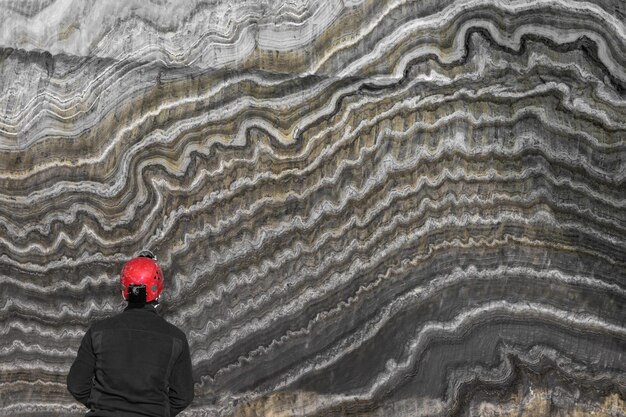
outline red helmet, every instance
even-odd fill
[[[120,279],[122,294],[126,301],[129,297],[129,285],[145,285],[146,291],[146,302],[152,301],[159,297],[164,287],[163,274],[153,254],[148,251],[142,251],[139,256],[128,261],[122,269]]]

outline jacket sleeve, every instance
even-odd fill
[[[175,416],[183,410],[193,401],[194,395],[194,385],[192,377],[192,368],[188,343],[186,337],[182,341],[182,348],[181,352],[173,366],[169,381],[169,393],[170,413],[171,417]]]
[[[85,334],[81,342],[76,358],[73,363],[67,376],[67,386],[68,390],[76,400],[88,407],[88,402],[90,397],[95,366],[95,355],[92,347],[91,328]]]

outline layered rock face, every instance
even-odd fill
[[[0,0],[0,414],[4,416],[82,416],[86,410],[66,393],[65,377],[89,322],[122,310],[118,276],[122,264],[146,247],[157,254],[167,279],[160,307],[165,318],[186,331],[192,352],[196,398],[184,416],[626,416],[626,4],[621,0],[480,0],[439,1],[361,0],[226,1]]]

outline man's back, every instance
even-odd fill
[[[129,307],[122,313],[110,318],[94,323],[83,338],[77,357],[68,376],[68,388],[75,398],[91,409],[87,416],[174,416],[184,409],[193,399],[193,383],[191,377],[191,366],[187,341],[184,333],[159,316],[152,305],[147,304],[143,307],[133,308]]]

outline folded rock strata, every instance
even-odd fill
[[[123,263],[144,247],[156,252],[168,280],[162,303],[163,316],[187,332],[192,353],[197,397],[185,416],[471,416],[626,415],[626,4],[622,1],[509,0],[407,1],[394,0],[176,1],[0,0],[0,415],[80,416],[86,411],[67,394],[64,379],[89,322],[121,310],[117,276]]]

